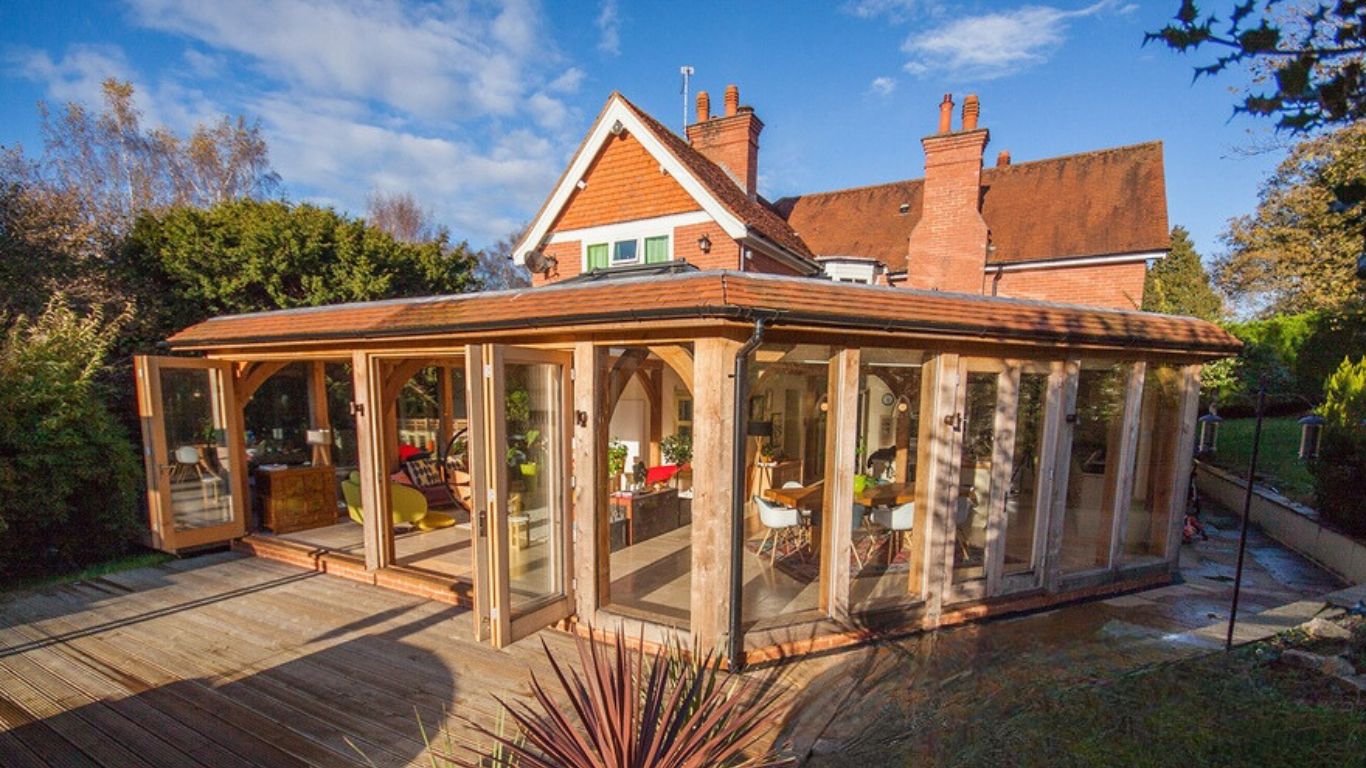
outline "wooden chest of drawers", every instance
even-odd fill
[[[277,534],[303,530],[333,524],[338,521],[336,478],[332,466],[302,466],[255,470],[256,489],[263,527]]]

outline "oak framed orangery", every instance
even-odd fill
[[[1201,364],[1236,351],[1237,342],[1214,325],[1192,318],[724,271],[675,272],[489,293],[368,303],[213,318],[168,339],[172,356],[139,359],[153,542],[172,551],[229,541],[246,551],[469,606],[481,638],[502,645],[555,623],[661,640],[673,634],[741,663],[850,642],[889,627],[922,629],[1169,581],[1174,576],[1193,442]],[[612,438],[633,424],[629,448]]]

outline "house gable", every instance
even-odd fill
[[[551,225],[551,231],[558,232],[703,210],[702,206],[642,145],[632,133],[623,131],[609,137],[593,159],[581,180],[582,185],[576,183],[565,204]]]

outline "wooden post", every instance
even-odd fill
[[[953,550],[956,538],[955,511],[958,495],[959,455],[961,421],[957,428],[946,421],[958,414],[961,362],[957,353],[940,353],[929,367],[934,373],[933,399],[922,412],[929,421],[928,471],[925,477],[926,495],[930,508],[927,524],[927,556],[926,623],[933,627],[938,625],[945,599],[952,587],[951,581]]]
[[[1069,485],[1070,461],[1079,377],[1081,364],[1079,359],[1070,359],[1059,368],[1055,368],[1050,386],[1060,397],[1061,422],[1058,426],[1057,435],[1051,436],[1055,443],[1052,455],[1052,496],[1049,506],[1049,517],[1044,585],[1047,592],[1057,592],[1061,576],[1062,541],[1065,532],[1066,500]]]
[[[315,430],[324,430],[330,435],[331,428],[325,374],[325,362],[315,361],[309,364],[309,399],[311,428]],[[325,444],[312,446],[312,463],[316,466],[333,465],[331,440]]]
[[[453,367],[448,364],[443,364],[438,367],[439,405],[438,453],[444,452],[455,433],[455,393]]]
[[[695,345],[693,500],[691,533],[692,553],[691,598],[691,627],[693,643],[702,652],[724,649],[730,600],[729,587],[732,547],[744,544],[731,541],[731,519],[733,495],[732,453],[744,447],[732,445],[735,383],[732,379],[735,356],[740,344],[732,339],[712,337],[698,339]]]
[[[661,443],[663,438],[663,409],[664,403],[662,382],[664,377],[662,369],[655,369],[645,372],[644,379],[650,411],[648,427],[648,457],[650,466],[658,466],[663,464]]]
[[[1195,445],[1201,383],[1200,379],[1201,365],[1187,365],[1180,368],[1181,386],[1179,413],[1179,434],[1170,443],[1175,453],[1171,480],[1170,515],[1166,546],[1164,555],[1174,572],[1179,568],[1179,553],[1189,490]]]
[[[854,477],[859,471],[857,460],[860,348],[840,349],[831,359],[829,365],[829,388],[831,409],[827,442],[827,479],[824,503],[823,536],[830,542],[826,550],[831,556],[822,560],[822,604],[837,622],[847,622],[849,618],[850,566],[853,515],[851,505],[854,494]]]
[[[386,420],[382,391],[383,381],[380,358],[358,351],[353,353],[354,405],[356,409],[356,434],[363,515],[363,544],[366,568],[371,571],[386,567],[393,562],[392,514],[388,483],[388,457],[384,441]]]
[[[1108,567],[1115,568],[1119,564],[1127,533],[1127,525],[1134,485],[1146,364],[1140,361],[1132,364],[1126,385],[1119,442],[1118,458],[1114,481],[1113,505],[1110,511],[1112,523]]]
[[[605,411],[606,390],[607,348],[584,341],[575,343],[573,393],[574,422],[573,443],[573,551],[575,567],[575,609],[581,621],[592,622],[598,607],[609,600],[610,576],[610,546],[608,517],[606,465],[609,414]]]

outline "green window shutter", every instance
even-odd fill
[[[656,237],[646,238],[644,242],[645,248],[645,263],[649,264],[665,262],[669,260],[668,247],[668,236],[660,236]]]
[[[600,269],[608,267],[608,245],[604,243],[589,245],[586,250],[587,258],[586,270]]]

